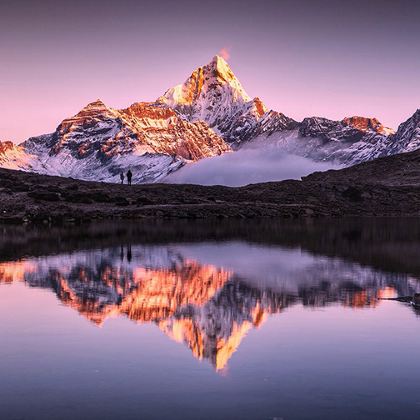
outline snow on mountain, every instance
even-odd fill
[[[344,165],[351,165],[389,154],[413,150],[420,147],[410,136],[410,128],[416,124],[412,122],[400,129],[401,135],[393,137],[394,131],[382,125],[377,119],[354,116],[335,121],[319,117],[306,118],[299,123],[281,113],[268,109],[259,98],[250,98],[224,59],[216,55],[210,63],[202,67],[197,68],[185,82],[168,90],[162,97],[158,98],[157,103],[173,108],[188,121],[205,121],[218,132],[233,148],[274,146],[286,152],[309,158],[318,161],[330,161]]]
[[[409,119],[400,125],[396,133],[390,128],[385,127],[376,119],[357,117],[346,118],[341,121],[332,121],[322,118],[307,118],[300,124],[297,141],[293,145],[294,153],[303,154],[316,160],[324,160],[335,161],[348,166],[374,159],[380,157],[413,151],[420,148],[420,110],[417,110]]]
[[[250,142],[249,147],[259,147],[266,146],[275,147],[285,152],[305,157],[317,161],[323,161],[334,162],[341,165],[349,166],[385,155],[390,145],[389,136],[394,131],[385,127],[375,119],[354,116],[337,121],[319,117],[306,118],[293,130],[278,130],[258,136]]]
[[[29,161],[34,160],[34,157],[27,153],[23,147],[19,145],[17,145],[10,141],[0,141],[0,166],[5,168],[12,169],[21,169],[29,165]]]
[[[63,120],[54,133],[31,138],[19,145],[8,142],[0,142],[0,167],[25,170],[46,174],[65,176],[88,180],[119,182],[119,173],[132,168],[134,175],[133,182],[156,182],[182,167],[186,162],[193,163],[200,159],[217,156],[234,149],[245,147],[262,147],[265,154],[271,154],[273,148],[317,161],[327,161],[347,166],[388,155],[420,149],[420,110],[400,126],[397,132],[385,127],[376,118],[351,117],[338,121],[317,117],[306,118],[301,122],[297,122],[281,113],[268,109],[259,98],[251,99],[223,57],[215,56],[209,64],[197,68],[185,82],[170,89],[154,103],[138,102],[123,110],[111,109],[99,100],[89,104],[73,117]]]
[[[404,123],[400,124],[396,133],[390,136],[390,141],[391,145],[388,147],[387,154],[390,155],[404,152],[408,152],[416,150],[420,148],[420,109],[416,109],[418,110],[408,119]]]
[[[384,136],[393,131],[385,127],[376,119],[355,116],[346,118],[341,121],[335,121],[324,118],[317,117],[305,118],[300,125],[299,130],[301,135],[307,137],[318,137],[326,141],[342,141],[354,143],[363,139],[374,141],[374,136]]]
[[[295,126],[296,122],[280,113],[269,111],[259,98],[251,99],[245,91],[227,63],[221,56],[215,56],[210,63],[202,67],[197,68],[185,82],[170,89],[156,101],[174,109],[188,121],[204,121],[222,135],[224,139],[230,143],[239,143],[269,130],[291,128]]]
[[[133,182],[155,182],[188,162],[220,154],[230,150],[229,146],[203,122],[191,123],[180,118],[173,110],[148,103],[137,103],[124,110],[116,110],[109,108],[99,100],[89,104],[73,117],[66,119],[59,125],[54,133],[28,139],[19,146],[15,146],[0,157],[2,166],[7,168],[27,170],[45,174],[64,176],[88,180],[119,182],[119,172],[133,169]]]

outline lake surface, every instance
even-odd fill
[[[0,227],[0,419],[413,419],[420,413],[420,310],[411,302],[400,302],[389,298],[413,296],[420,291],[420,220],[385,220],[222,222],[111,223],[69,228]]]

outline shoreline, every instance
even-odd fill
[[[126,185],[86,181],[5,169],[0,169],[0,223],[44,223],[48,224],[77,223],[108,219],[224,219],[233,218],[242,219],[265,218],[374,217],[420,217],[420,150],[378,159],[348,168],[314,173],[299,180],[288,180],[247,185],[242,187],[206,186],[187,184],[140,184]]]

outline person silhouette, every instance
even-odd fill
[[[132,173],[130,169],[129,169],[126,175],[127,177],[128,184],[131,185],[132,177]]]
[[[124,182],[124,174],[122,171],[120,174],[121,184],[125,183]]]

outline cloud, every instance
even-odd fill
[[[311,173],[317,171],[323,171],[338,167],[331,163],[318,162],[302,157],[286,153],[275,148],[259,148],[257,149],[242,149],[236,152],[227,153],[223,155],[211,158],[203,159],[195,163],[189,164],[165,178],[165,182],[174,183],[188,183],[206,185],[242,186],[246,184],[274,181],[279,181],[287,179],[298,179]]]
[[[220,56],[227,61],[230,57],[230,52],[228,48],[227,47],[224,47],[219,51],[218,55]]]

